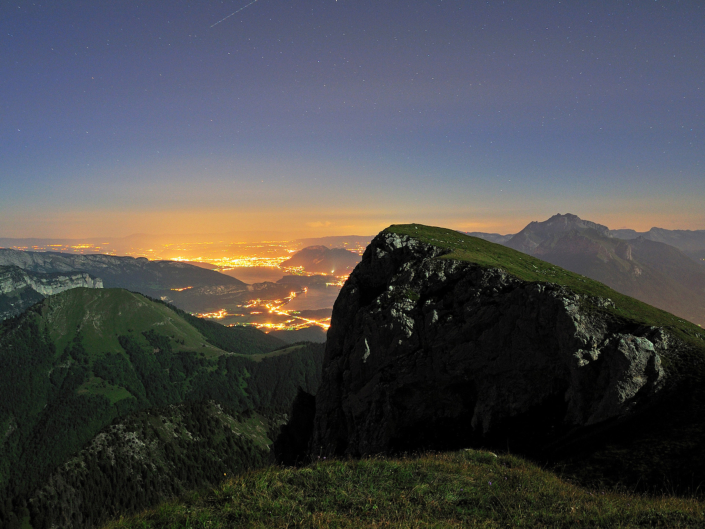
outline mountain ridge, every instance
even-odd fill
[[[281,263],[282,268],[302,267],[306,271],[312,273],[318,273],[342,275],[348,273],[352,270],[359,260],[359,255],[343,248],[329,248],[323,245],[316,245],[304,248],[295,253],[292,257]]]
[[[320,382],[322,346],[311,344],[287,346],[284,342],[251,328],[227,327],[193,317],[164,303],[124,289],[99,289],[75,288],[46,298],[20,315],[0,323],[0,451],[0,493],[14,500],[15,506],[23,504],[48,476],[115,419],[158,407],[212,401],[228,407],[238,413],[256,409],[272,414],[285,413],[300,386],[315,392]],[[109,482],[101,481],[101,487],[108,487]]]
[[[61,273],[86,272],[102,280],[105,288],[122,288],[155,298],[167,300],[186,310],[197,312],[206,312],[210,309],[219,309],[226,303],[234,299],[238,300],[248,292],[248,285],[234,277],[197,266],[176,261],[151,261],[143,257],[116,256],[100,254],[85,255],[56,252],[31,252],[8,249],[0,249],[0,265],[17,266],[29,272],[46,273]]]
[[[607,227],[568,214],[554,216],[544,222],[533,222],[504,244],[508,247],[523,252],[606,284],[625,294],[683,317],[697,324],[705,325],[705,269],[678,249],[662,242],[650,240],[642,237],[626,240],[615,238]]]

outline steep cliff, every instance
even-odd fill
[[[79,287],[94,288],[103,288],[102,280],[84,272],[58,273],[32,273],[15,266],[0,266],[0,320],[20,314],[27,308],[47,296],[57,294],[66,290]]]
[[[323,382],[316,399],[316,411],[310,452],[357,456],[376,453],[496,445],[533,453],[561,450],[593,431],[614,441],[605,430],[655,410],[674,389],[686,387],[682,366],[691,363],[690,373],[702,371],[703,339],[699,328],[618,293],[598,283],[504,247],[446,230],[411,225],[390,227],[374,239],[335,303],[324,363]]]

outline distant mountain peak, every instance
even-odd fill
[[[554,215],[547,220],[542,222],[536,222],[529,224],[539,225],[545,228],[552,228],[552,231],[569,231],[575,229],[579,230],[584,229],[593,229],[604,235],[609,237],[609,228],[603,225],[582,219],[576,215],[569,213],[564,214],[558,214]]]
[[[610,230],[606,226],[582,219],[576,215],[568,213],[564,214],[559,213],[544,221],[534,221],[530,223],[522,230],[504,244],[510,247],[526,253],[533,254],[534,250],[543,242],[557,235],[561,235],[570,232],[584,232],[588,230],[593,230],[602,237],[611,238]]]

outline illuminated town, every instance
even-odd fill
[[[316,325],[326,330],[330,327],[330,317],[318,318],[304,317],[300,311],[286,309],[284,306],[299,295],[308,293],[306,288],[300,292],[290,292],[289,296],[282,299],[268,300],[258,298],[250,300],[245,304],[236,306],[237,312],[231,312],[225,309],[214,312],[197,314],[197,317],[222,320],[232,318],[239,319],[263,315],[265,321],[253,321],[246,323],[241,322],[225,324],[230,326],[239,325],[251,325],[266,332],[274,330],[297,330]]]
[[[349,274],[347,269],[344,274],[307,272],[302,266],[287,267],[282,264],[304,247],[306,241],[270,241],[254,243],[221,241],[177,243],[146,238],[141,240],[48,241],[44,244],[36,244],[13,247],[18,250],[59,252],[79,254],[103,254],[119,256],[145,257],[151,260],[168,260],[182,262],[213,270],[237,278],[248,285],[238,300],[193,315],[215,320],[227,326],[252,326],[265,332],[298,330],[316,326],[324,330],[329,328],[333,303]],[[342,240],[337,245],[357,254],[362,255],[368,241],[363,238],[352,239],[348,241]],[[307,287],[298,283],[285,294],[281,290],[290,284],[285,279],[292,276],[312,279]],[[171,291],[175,294],[194,292],[194,287],[176,285]]]

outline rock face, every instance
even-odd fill
[[[48,296],[56,294],[76,287],[103,288],[103,281],[85,272],[61,273],[52,273],[48,274],[28,272],[16,266],[0,266],[0,320],[17,315],[33,304]]]
[[[40,294],[47,296],[56,294],[72,288],[82,287],[93,288],[103,288],[103,283],[100,278],[96,278],[85,272],[79,272],[64,274],[57,273],[53,274],[30,274],[25,271],[15,267],[0,267],[0,293],[4,294],[27,287],[31,288]]]
[[[524,282],[498,269],[484,268],[469,262],[438,258],[446,250],[385,231],[374,239],[335,302],[323,368],[323,383],[317,395],[314,427],[309,450],[311,454],[361,455],[393,451],[460,448],[475,443],[510,443],[510,448],[544,445],[572,430],[624,416],[650,402],[668,383],[660,358],[669,347],[669,336],[658,328],[624,324],[599,308],[611,305],[611,300],[581,296],[562,286]]]

